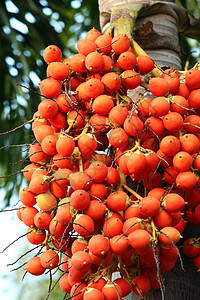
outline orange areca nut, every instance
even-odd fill
[[[77,97],[79,101],[83,100],[84,101],[89,102],[91,98],[86,94],[85,87],[86,82],[84,82],[80,84],[79,85],[76,90]]]
[[[163,78],[151,78],[149,81],[149,89],[152,94],[158,97],[167,95],[169,92],[169,83]]]
[[[47,162],[48,158],[47,160],[47,154],[44,152],[43,151],[42,147],[38,144],[34,144],[30,146],[29,153],[28,151],[30,161],[34,163],[41,163],[41,164],[46,160]]]
[[[63,274],[61,278],[59,280],[59,285],[62,290],[66,293],[70,293],[71,287],[71,286],[68,279],[68,273],[64,273],[66,274]]]
[[[185,83],[181,82],[180,83],[178,90],[176,91],[176,95],[179,95],[187,99],[190,93],[190,91],[188,87]]]
[[[39,230],[34,228],[33,230],[33,228],[29,228],[27,231],[27,239],[31,244],[35,245],[39,245],[44,242],[46,235],[45,230]]]
[[[155,97],[151,102],[149,108],[149,113],[153,116],[157,117],[161,117],[165,115],[169,112],[170,106],[169,102],[166,98],[162,97]]]
[[[51,209],[55,208],[57,205],[57,199],[50,193],[42,193],[44,194],[40,194],[36,196],[36,200],[38,205],[41,210],[45,211],[49,211]]]
[[[84,300],[90,300],[94,299],[99,300],[104,300],[105,298],[102,292],[99,290],[95,288],[91,288],[90,286],[89,290],[88,288],[84,294]]]
[[[131,245],[134,250],[134,253],[141,255],[145,254],[149,252],[151,247],[151,237],[149,233],[146,230],[142,229],[136,229],[128,235],[129,244]]]
[[[139,202],[139,206],[138,206],[140,211],[143,215],[145,217],[151,217],[157,215],[160,209],[160,202],[157,198],[148,196],[146,197],[145,197]]]
[[[132,115],[134,116],[129,117],[129,116],[125,119],[124,124],[123,124],[125,132],[131,136],[139,136],[142,132],[144,125],[141,119],[139,119],[139,117]]]
[[[127,51],[122,53],[121,53],[119,57],[118,56],[118,60],[119,66],[123,69],[128,70],[133,69],[136,65],[136,57],[134,53]]]
[[[107,115],[113,107],[114,105],[113,101],[111,97],[105,94],[102,94],[95,98],[92,104],[92,110],[96,113],[100,115]]]
[[[175,132],[181,129],[183,125],[183,119],[181,115],[182,114],[180,114],[176,112],[169,112],[168,115],[167,113],[163,119],[163,124],[166,129],[171,132]]]
[[[191,69],[187,71],[185,75],[185,80],[188,87],[192,90],[199,89],[200,87],[200,70],[196,69]]]
[[[163,153],[168,156],[174,156],[180,150],[181,144],[178,138],[174,136],[168,135],[162,139],[160,144],[160,148]]]
[[[126,106],[121,105],[117,105],[113,107],[110,111],[108,116],[109,120],[112,124],[116,126],[120,126],[123,125],[125,120],[128,115],[128,113],[129,113],[127,108],[126,107]]]
[[[151,284],[148,278],[142,275],[140,275],[133,278],[132,283],[132,291],[135,293],[133,294],[140,295],[144,295],[150,290]]]
[[[189,106],[189,102],[188,101],[185,97],[181,95],[176,95],[178,96],[173,96],[170,104],[170,109],[172,112],[176,112],[182,115],[183,116],[188,113]]]
[[[104,83],[104,84],[107,92],[111,92],[113,93],[119,90],[119,89],[121,85],[121,80],[120,76],[116,73],[115,72],[111,72],[106,74],[102,77],[101,81]]]
[[[195,188],[197,184],[197,178],[195,174],[193,172],[189,171],[183,171],[178,174],[176,178],[176,184],[180,190],[186,191],[187,190],[191,190]]]
[[[99,201],[100,200],[91,200],[88,207],[86,208],[85,213],[90,216],[93,220],[99,220],[103,219],[104,216],[106,212],[106,205],[104,203]]]
[[[126,209],[126,208],[131,202],[128,196],[125,192],[121,191],[116,191],[118,192],[114,192],[109,195],[106,201],[107,205],[110,210],[117,211],[122,211]]]
[[[192,157],[189,153],[184,151],[179,151],[181,152],[176,153],[174,157],[173,158],[173,164],[175,168],[179,171],[186,171],[190,169],[193,163],[193,161]]]
[[[105,180],[107,176],[108,170],[108,168],[105,163],[104,163],[100,161],[96,161],[91,164],[90,165],[86,171],[87,174],[92,178],[94,182],[101,182]]]
[[[101,34],[97,29],[93,27],[92,29],[87,32],[85,38],[90,40],[94,42],[100,35],[101,37]]]
[[[51,77],[44,79],[39,83],[39,87],[41,92],[45,97],[50,98],[56,98],[60,92],[61,90],[61,83],[57,80]]]
[[[152,116],[152,117],[147,118],[145,122],[145,124],[147,132],[150,136],[157,137],[163,134],[164,130],[165,130],[162,119],[157,117]]]
[[[130,46],[130,41],[127,35],[125,34],[119,34],[115,36],[112,40],[112,48],[115,52],[120,54],[128,50]]]
[[[87,252],[83,251],[76,251],[72,256],[71,261],[72,267],[81,272],[85,272],[88,271],[92,263],[92,261],[89,254]]]
[[[160,233],[159,239],[161,243],[165,246],[170,246],[175,244],[180,240],[181,236],[179,231],[173,227],[169,226],[162,228],[161,232]]]
[[[20,199],[23,204],[27,206],[34,206],[36,203],[36,199],[35,197],[36,195],[30,191],[28,187],[26,187],[22,189],[20,193]]]
[[[34,217],[34,223],[37,228],[42,229],[48,230],[49,226],[50,223],[52,219],[49,213],[45,212],[41,211],[43,212],[38,212]]]
[[[39,104],[38,109],[38,111],[39,113],[42,117],[47,119],[51,117],[51,118],[55,116],[57,114],[58,110],[58,106],[56,102],[54,100],[50,99],[45,99]]]
[[[73,71],[79,73],[84,73],[86,70],[85,62],[86,56],[80,53],[78,54],[76,54],[71,58],[69,64],[70,62],[70,67],[72,70]]]
[[[54,135],[47,135],[42,141],[41,145],[42,149],[44,152],[45,153],[49,155],[53,155],[57,153],[56,145],[58,138]]]
[[[119,214],[114,214],[113,212],[113,214],[110,218],[106,219],[106,220],[103,226],[103,231],[105,236],[109,238],[111,238],[122,233],[123,223],[121,219]]]
[[[200,89],[194,89],[194,91],[193,89],[189,95],[188,100],[188,101],[191,108],[198,109],[200,108],[199,98],[200,94]]]
[[[112,283],[106,283],[106,286],[105,284],[102,290],[103,296],[104,294],[105,299],[117,299],[122,297],[122,291],[120,285],[115,283],[116,284]]]
[[[97,146],[97,141],[94,139],[92,134],[88,133],[87,134],[81,135],[79,139],[78,140],[78,145],[79,149],[84,156],[87,155],[91,154],[96,150]]]
[[[63,157],[69,157],[73,152],[75,148],[75,144],[74,140],[70,137],[62,135],[60,135],[60,136],[57,140],[56,145],[56,149],[59,154]]]
[[[58,207],[56,214],[56,221],[57,221],[62,224],[67,225],[65,224],[71,223],[69,222],[73,219],[71,211],[71,207],[69,203],[63,205]]]
[[[142,98],[138,104],[137,108],[140,113],[145,117],[149,117],[150,114],[149,113],[150,106],[153,99],[149,98],[143,98],[143,100]]]
[[[62,57],[62,53],[60,49],[55,45],[49,45],[49,46],[45,48],[43,52],[43,56],[44,60],[46,63],[57,62],[57,61],[60,62]]]
[[[24,269],[30,273],[31,274],[37,276],[41,275],[45,272],[46,268],[44,268],[41,264],[40,257],[36,257],[38,256],[34,257],[30,259],[29,260],[26,264]]]
[[[91,237],[88,244],[89,250],[92,254],[96,255],[100,255],[103,256],[107,253],[110,248],[109,242],[107,238],[106,238],[102,235],[98,234],[100,235],[95,235]]]
[[[30,227],[34,225],[34,219],[35,215],[39,212],[38,211],[35,207],[28,207],[24,206],[20,211],[21,211],[21,219],[24,223],[25,225]]]
[[[123,72],[121,76],[122,78],[122,83],[123,87],[125,87],[127,89],[133,89],[137,87],[141,84],[141,78],[140,76],[136,71],[132,70],[127,70]]]
[[[154,63],[150,57],[146,55],[139,55],[138,57],[137,55],[137,60],[136,71],[140,73],[142,75],[147,74],[153,70],[155,66]]]
[[[95,41],[96,46],[97,44],[97,48],[98,52],[102,53],[107,54],[111,51],[112,47],[111,48],[112,38],[110,35],[106,34],[99,36]]]
[[[180,140],[181,150],[185,151],[191,154],[196,153],[194,152],[199,152],[200,148],[200,141],[196,135],[190,133],[186,133],[180,137]]]
[[[128,136],[128,135],[125,130],[120,127],[114,129],[112,129],[109,134],[109,141],[112,146],[116,148],[122,148],[126,146],[128,142],[129,137]]]
[[[123,278],[118,278],[114,280],[115,283],[120,285],[120,286],[122,290],[122,297],[124,297],[128,295],[131,291],[131,286],[127,280]]]
[[[192,115],[188,116],[184,119],[183,126],[186,132],[196,134],[200,133],[200,126],[199,128],[200,122],[200,116],[196,115]]]
[[[127,237],[125,236],[117,235],[113,237],[110,241],[110,247],[112,252],[117,255],[121,255],[121,254],[126,252],[129,246]]]
[[[89,206],[90,202],[90,197],[88,193],[84,190],[77,190],[73,192],[70,197],[70,203],[73,208],[77,210],[83,210],[87,208]]]
[[[63,80],[68,76],[69,72],[69,66],[61,62],[51,62],[48,66],[47,71],[48,69],[48,75],[54,78],[55,79],[59,80]]]
[[[89,53],[86,57],[85,61],[85,65],[88,71],[89,70],[91,72],[96,72],[100,71],[104,64],[104,62],[103,58],[101,54],[97,52],[93,52]]]
[[[95,225],[93,219],[88,215],[82,214],[78,214],[75,219],[73,223],[73,227],[75,231],[79,234],[84,237],[84,236],[88,236],[92,235],[94,231],[94,227]]]
[[[88,39],[84,38],[86,39],[84,39],[77,41],[77,46],[78,52],[86,56],[90,53],[96,50],[96,44],[92,41]]]
[[[38,195],[38,194],[46,192],[49,188],[49,184],[48,179],[50,179],[46,176],[42,174],[38,174],[40,175],[34,176],[31,180],[29,184],[29,190],[34,193]]]
[[[136,175],[140,173],[145,169],[146,165],[146,157],[141,153],[137,152],[133,152],[128,158],[127,163],[127,167],[131,175]]]
[[[102,55],[103,60],[104,62],[103,66],[100,70],[99,72],[102,76],[103,75],[111,71],[113,67],[113,61],[111,57],[106,55]]]
[[[167,212],[171,213],[175,213],[182,210],[185,206],[185,202],[183,198],[179,195],[174,193],[168,193],[163,199],[162,205],[165,209]]]
[[[70,95],[66,93],[62,93],[56,98],[56,102],[58,106],[59,110],[60,111],[66,113],[73,109],[77,102],[77,99],[72,95]]]
[[[173,69],[167,69],[163,74],[162,72],[161,78],[163,78],[168,82],[169,86],[169,91],[171,94],[175,94],[178,90],[180,83],[178,71]]]
[[[49,249],[51,250],[45,250],[42,254],[40,258],[41,265],[46,269],[52,269],[56,267],[58,265],[59,261],[59,257],[57,253],[56,252],[56,251]]]
[[[91,78],[93,79],[89,79],[85,84],[85,91],[86,95],[90,98],[95,98],[100,95],[103,94],[104,90],[104,86],[102,82],[99,79],[95,78]]]

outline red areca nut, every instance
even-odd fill
[[[167,212],[171,213],[175,213],[181,211],[185,206],[185,200],[178,194],[174,193],[170,193],[166,195],[165,195],[162,202],[162,205]]]

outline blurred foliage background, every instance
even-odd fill
[[[59,46],[65,57],[71,57],[76,51],[76,41],[84,37],[85,33],[93,27],[99,29],[98,0],[47,0],[29,0],[25,1],[17,0],[0,1],[0,9],[1,13],[0,24],[0,111],[1,126],[0,131],[2,134],[19,126],[25,122],[32,119],[33,114],[42,98],[37,94],[39,81],[45,78],[46,66],[42,58],[42,52],[44,48],[51,44]],[[28,125],[8,134],[0,135],[0,148],[4,147],[0,152],[0,176],[8,176],[0,180],[0,187],[4,196],[2,206],[7,206],[14,191],[16,195],[19,191],[23,177],[19,174],[12,176],[9,175],[17,172],[22,169],[25,165],[24,161],[27,147],[6,147],[9,145],[16,145],[27,144],[31,142],[31,138],[30,125]]]
[[[8,134],[2,134],[19,126],[31,119],[33,114],[36,110],[41,98],[37,93],[40,80],[45,78],[46,66],[42,58],[42,52],[45,47],[51,44],[59,46],[63,52],[65,57],[69,57],[76,52],[76,41],[84,37],[85,33],[93,27],[99,29],[99,23],[98,0],[25,0],[8,0],[0,2],[0,9],[1,13],[0,24],[0,100],[0,117],[1,121],[0,138],[0,177],[9,176],[4,178],[0,178],[0,188],[4,197],[1,201],[1,206],[9,205],[9,201],[14,192],[17,196],[23,179],[20,173],[10,176],[22,169],[25,165],[26,146],[19,146],[23,144],[29,144],[32,139],[29,123],[26,125]],[[180,37],[180,42],[183,50],[183,65],[188,58],[191,66],[200,59],[199,48],[199,43],[195,40],[183,37]],[[198,18],[200,17],[199,0],[178,0],[177,3],[183,6],[188,10],[189,14],[194,15]],[[15,147],[8,147],[8,145],[20,145]]]

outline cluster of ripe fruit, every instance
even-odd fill
[[[29,151],[30,162],[22,171],[29,183],[20,193],[21,205],[18,210],[18,216],[28,228],[27,237],[29,242],[41,248],[40,254],[30,259],[24,268],[33,275],[41,275],[47,270],[55,269],[61,272],[59,283],[62,290],[70,294],[72,299],[99,299],[122,299],[132,291],[141,297],[148,292],[150,288],[159,289],[163,286],[162,274],[172,269],[179,255],[178,243],[184,230],[187,220],[195,225],[200,227],[200,193],[199,189],[200,155],[200,70],[196,67],[184,73],[169,69],[162,71],[160,77],[151,77],[145,84],[143,77],[155,68],[155,64],[148,56],[140,55],[136,57],[129,38],[124,33],[113,37],[93,29],[86,34],[86,38],[77,42],[78,53],[70,58],[62,59],[62,52],[57,46],[51,45],[44,50],[43,58],[47,64],[47,78],[41,81],[39,87],[44,98],[38,106],[38,111],[33,115],[32,128],[35,140],[30,146]],[[192,238],[185,242],[184,253],[194,258],[194,263],[200,269],[200,245],[199,238]],[[136,88],[141,85],[146,88],[136,100],[127,96],[127,90]],[[111,275],[117,271],[120,277],[114,280]],[[147,91],[152,94],[152,99],[145,96]]]

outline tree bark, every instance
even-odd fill
[[[143,1],[139,0],[135,1],[131,0],[99,0],[100,19],[100,23],[103,34],[112,24],[111,15],[112,7],[123,4],[132,3],[143,4],[143,9],[139,13],[135,23],[136,30],[133,33],[134,38],[141,46],[153,60],[155,60],[158,65],[162,67],[166,66],[166,67],[170,66],[172,68],[181,69],[180,53],[180,49],[178,37],[178,32],[182,30],[186,26],[182,18],[180,18],[181,13],[185,15],[184,19],[186,19],[186,12],[177,6],[174,6],[173,1]],[[149,20],[152,24],[152,29],[145,33],[145,25]],[[143,25],[144,30],[141,29]]]
[[[114,22],[112,13],[113,7],[126,4],[130,5],[135,4],[142,5],[142,9],[139,9],[134,20],[132,20],[135,24],[132,34],[133,38],[160,67],[169,67],[181,70],[181,56],[178,35],[179,32],[188,32],[195,31],[198,35],[199,28],[195,27],[197,29],[190,28],[190,20],[185,9],[179,6],[172,1],[136,0],[99,0],[100,22],[102,33],[106,33],[109,28],[113,26]],[[200,276],[192,262],[188,258],[184,257],[184,267],[186,271],[182,269],[180,261],[178,260],[174,269],[170,272],[164,274],[165,284],[165,291],[156,290],[152,290],[146,295],[144,299],[149,300],[179,300],[200,300]],[[133,101],[136,100],[141,89],[140,87],[138,92],[137,88],[130,96],[132,97]],[[124,299],[128,300],[136,300],[141,297],[131,294]],[[197,230],[199,235],[200,230],[191,225],[188,230],[188,237],[191,232]],[[117,34],[117,29],[114,27],[114,33]],[[139,7],[135,6],[136,10]]]

